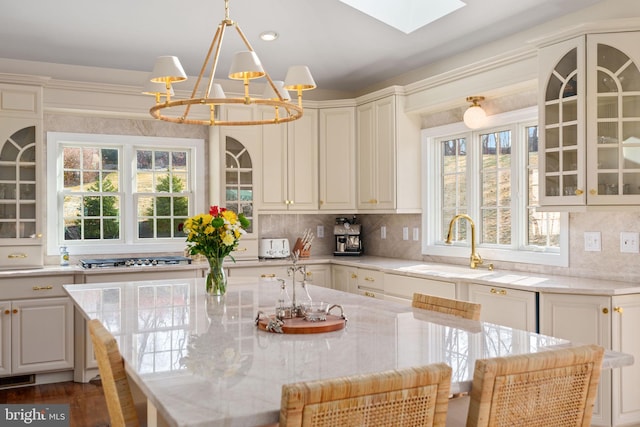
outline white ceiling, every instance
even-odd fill
[[[463,0],[467,5],[409,34],[395,29],[337,0],[230,0],[230,18],[237,21],[273,79],[283,79],[289,65],[305,64],[309,66],[319,88],[353,93],[444,58],[540,24],[599,2],[601,0]],[[151,71],[155,57],[162,55],[175,55],[179,57],[188,75],[197,76],[216,27],[224,17],[224,0],[117,0],[101,1],[79,0],[3,0],[0,12],[0,58],[4,58],[141,71]],[[235,31],[225,35],[217,78],[224,78],[233,52],[243,47]],[[281,35],[275,42],[265,43],[257,36],[265,30],[275,30]]]

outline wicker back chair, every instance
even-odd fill
[[[303,426],[310,427],[335,426],[444,426],[445,422],[451,381],[451,368],[443,363],[427,366],[345,377],[284,385],[282,389],[282,399],[280,415],[280,427]]]
[[[445,298],[426,294],[414,293],[412,301],[412,307],[434,311],[441,313],[453,315],[477,321],[480,317],[481,305],[477,303]]]
[[[476,361],[467,422],[467,426],[526,426],[530,425],[555,427],[570,426],[589,426],[601,371],[604,348],[593,345],[546,351],[538,353],[480,360]]]
[[[89,329],[98,365],[112,427],[136,427],[140,425],[132,393],[126,375],[123,360],[114,337],[102,324],[99,320],[93,319],[88,322]]]

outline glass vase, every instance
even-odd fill
[[[206,294],[222,296],[226,293],[227,283],[227,278],[223,266],[223,262],[224,258],[208,258],[209,268],[206,278]]]

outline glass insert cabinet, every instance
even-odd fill
[[[43,198],[39,197],[41,151],[41,87],[4,84],[0,84],[0,261],[0,268],[13,268],[38,267],[43,265],[41,220],[39,203]]]
[[[638,32],[590,34],[542,48],[540,52],[540,95],[541,149],[540,170],[541,206],[632,205],[640,203],[640,47],[637,42]]]

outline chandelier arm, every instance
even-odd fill
[[[211,43],[205,58],[196,82],[194,86],[192,91],[191,98],[195,98],[200,84],[204,75],[207,65],[209,62],[216,40],[218,40],[218,47],[224,33],[224,29],[223,23],[219,24],[213,39]],[[183,115],[184,118],[188,117],[191,107],[189,103],[185,108]],[[210,96],[208,90],[204,97]],[[215,60],[214,62],[214,68],[215,66]]]
[[[204,95],[207,99],[210,95],[213,83],[221,49],[222,44],[226,29],[229,24],[226,20],[221,22],[219,28],[221,28],[220,36],[217,42],[216,48],[212,65],[209,80],[206,91]],[[205,65],[203,63],[203,68],[201,72],[204,73],[204,69]]]

